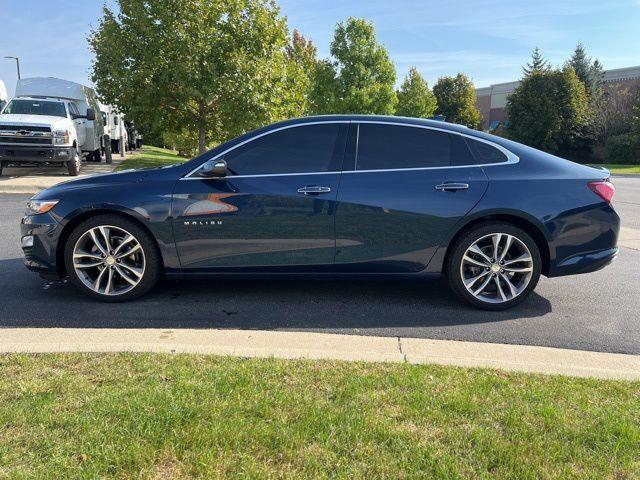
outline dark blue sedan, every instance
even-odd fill
[[[151,289],[160,277],[301,276],[355,276],[422,277],[444,274],[455,294],[478,308],[496,310],[508,308],[523,301],[534,289],[541,274],[551,277],[597,271],[616,257],[619,217],[610,204],[614,191],[607,171],[580,165],[504,139],[443,122],[395,117],[359,116],[326,116],[290,120],[247,133],[181,165],[83,178],[44,190],[31,200],[22,223],[22,243],[27,267],[46,276],[65,276],[84,293],[103,301],[122,301],[137,297]]]

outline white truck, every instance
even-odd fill
[[[3,168],[10,165],[23,166],[66,165],[70,175],[75,176],[79,173],[84,155],[95,161],[101,161],[101,145],[103,129],[102,116],[98,114],[98,102],[93,89],[74,82],[50,77],[46,78],[30,78],[18,80],[15,95],[4,108],[0,115],[0,175]]]
[[[108,105],[100,104],[100,108],[104,125],[104,142],[109,141],[112,153],[119,153],[119,144],[121,136],[125,141],[125,145],[127,140],[127,131],[125,125],[124,116],[113,107]]]

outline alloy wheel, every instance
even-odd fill
[[[522,240],[513,235],[505,233],[493,233],[481,237],[469,246],[463,255],[460,270],[463,284],[469,293],[479,300],[488,303],[502,303],[510,301],[519,296],[527,287],[532,278],[534,269],[533,258],[529,249]]]
[[[139,241],[131,234],[122,228],[110,225],[100,225],[90,229],[80,236],[73,249],[73,267],[78,277],[86,287],[99,294],[110,296],[121,295],[130,291],[138,285],[144,277],[146,261],[144,251]]]

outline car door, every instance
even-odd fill
[[[78,118],[80,115],[79,111],[76,105],[72,103],[68,103],[68,107],[71,118],[75,126],[77,138],[78,145],[81,149],[85,143],[86,139],[86,118]]]
[[[178,181],[173,195],[174,233],[177,250],[183,269],[199,271],[242,268],[247,269],[314,269],[333,264],[335,255],[335,236],[334,221],[335,203],[349,122],[319,122],[295,124],[268,131],[235,146],[218,157],[227,161],[228,175],[223,178],[201,178],[196,172]]]
[[[481,167],[477,166],[462,135],[442,130],[411,125],[374,122],[360,122],[354,130],[356,137],[349,142],[355,142],[354,155],[350,161],[345,160],[345,168],[341,182],[336,211],[336,268],[345,271],[390,272],[414,272],[423,270],[439,246],[458,222],[476,205],[486,190],[488,181]]]

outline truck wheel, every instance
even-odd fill
[[[81,157],[79,153],[74,149],[73,157],[69,160],[66,163],[69,175],[72,176],[78,176],[81,166]]]
[[[5,166],[5,162],[0,162],[0,176],[2,175],[3,169]]]

